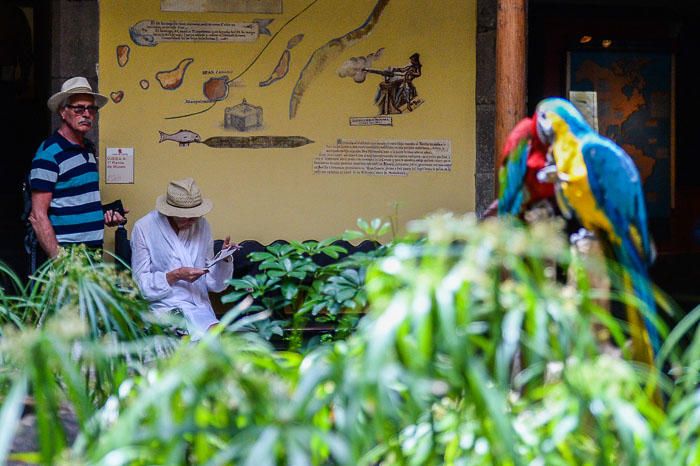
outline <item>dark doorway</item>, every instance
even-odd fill
[[[695,147],[698,132],[695,128],[700,100],[700,89],[697,82],[700,68],[697,52],[700,48],[700,6],[694,2],[673,2],[653,0],[560,1],[534,0],[529,3],[528,84],[528,106],[530,113],[542,98],[553,96],[567,96],[567,80],[573,51],[623,51],[627,53],[646,53],[658,51],[671,54],[673,58],[672,74],[675,100],[671,111],[675,129],[671,132],[675,159],[670,175],[672,186],[671,204],[667,217],[651,219],[650,226],[659,254],[652,271],[653,280],[663,289],[671,294],[684,308],[689,309],[700,303],[700,268],[692,265],[700,259],[700,176],[700,158]]]
[[[28,171],[32,157],[40,141],[47,136],[50,123],[48,110],[45,104],[49,87],[50,65],[50,19],[49,2],[45,0],[4,0],[0,5],[0,88],[2,107],[0,119],[4,133],[3,148],[3,164],[0,171],[0,259],[22,277],[26,274],[26,262],[23,246],[24,226],[21,218],[23,211],[22,185]]]

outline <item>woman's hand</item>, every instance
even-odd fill
[[[226,236],[223,243],[222,248],[223,251],[232,247],[236,247],[238,245],[237,244],[230,241],[230,236]]]
[[[178,281],[184,281],[192,283],[204,275],[208,273],[207,269],[196,268],[190,267],[181,267],[166,273],[166,279],[169,285],[171,285]]]
[[[229,249],[235,248],[239,248],[238,244],[230,241],[230,236],[226,236],[223,243],[222,247],[222,251]],[[230,262],[233,260],[232,257],[228,257],[223,261],[226,262]]]

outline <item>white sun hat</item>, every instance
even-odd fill
[[[64,102],[64,100],[72,95],[81,94],[86,94],[94,97],[96,106],[101,107],[105,105],[108,101],[107,97],[93,91],[87,79],[83,77],[74,77],[65,81],[61,87],[61,91],[54,94],[48,99],[47,104],[48,108],[53,112],[57,112],[60,105]]]
[[[156,209],[165,216],[187,218],[200,217],[206,214],[212,209],[213,205],[212,201],[202,197],[200,189],[192,178],[186,178],[184,179],[171,181],[168,186],[166,195],[159,196],[156,201]]]

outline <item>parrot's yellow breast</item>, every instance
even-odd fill
[[[599,229],[607,231],[611,238],[615,237],[613,228],[604,211],[599,207],[590,187],[588,179],[588,174],[581,149],[580,142],[569,129],[567,124],[562,118],[554,121],[553,127],[556,137],[552,149],[559,176],[562,193],[569,204],[576,213],[584,227],[592,231]]]

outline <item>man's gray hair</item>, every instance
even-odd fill
[[[57,107],[57,112],[69,105],[70,99],[71,96],[68,96],[64,98]]]

